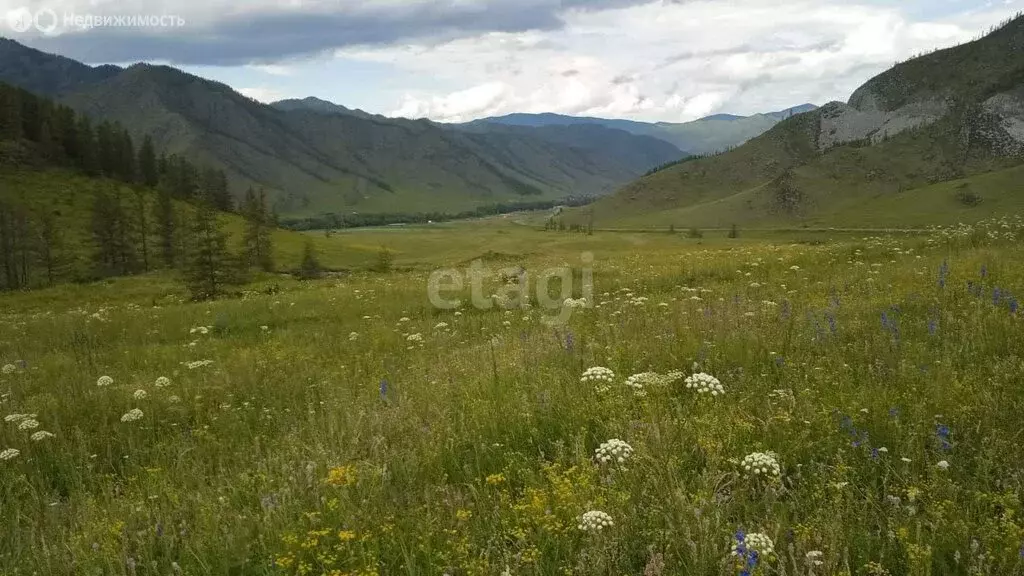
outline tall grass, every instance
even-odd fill
[[[0,463],[0,574],[411,574],[910,574],[1010,574],[1022,571],[1020,411],[1024,408],[1024,340],[1014,294],[1024,287],[1017,222],[1001,226],[913,237],[849,239],[812,245],[761,241],[700,244],[677,237],[656,238],[640,252],[626,245],[595,252],[596,307],[576,311],[567,325],[553,328],[541,322],[542,309],[434,311],[426,301],[426,268],[282,285],[282,293],[209,303],[186,303],[175,285],[157,277],[49,291],[45,302],[30,294],[5,296],[0,328],[2,414],[35,415],[39,428],[20,430],[20,422],[0,422],[0,449],[15,448],[20,454]],[[577,259],[576,246],[538,232],[536,252],[521,259],[530,271]],[[623,464],[596,464],[595,449],[613,437],[629,443],[635,453]],[[688,390],[676,371],[714,374],[726,391],[717,397]],[[779,476],[751,476],[740,463],[753,452],[775,454]],[[593,509],[609,514],[615,525],[595,533],[579,529],[580,516]],[[616,376],[606,392],[579,378],[591,366],[609,367]],[[756,532],[772,539],[775,553],[749,554]],[[639,395],[624,379],[640,372],[655,372]],[[144,412],[141,421],[121,422],[133,407]],[[33,442],[29,434],[43,430],[56,436]]]

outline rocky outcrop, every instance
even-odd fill
[[[929,124],[943,117],[949,110],[949,105],[942,101],[928,101],[912,103],[892,111],[886,111],[875,105],[875,100],[870,97],[860,97],[859,107],[839,102],[832,102],[821,108],[821,126],[818,141],[820,150],[826,150],[832,147],[846,143],[870,139],[873,144],[907,130]]]
[[[1017,155],[1024,154],[1024,86],[1020,86],[1016,89],[998,94],[985,101],[981,106],[984,112],[995,117],[997,121],[997,127],[992,136],[995,151],[1003,155]]]

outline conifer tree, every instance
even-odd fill
[[[322,271],[315,248],[311,240],[307,239],[304,245],[303,257],[300,266],[299,277],[303,279],[316,279],[322,277]]]
[[[158,187],[157,198],[153,206],[153,220],[157,236],[159,253],[163,264],[168,267],[174,267],[177,261],[177,216],[169,185],[162,182]]]
[[[152,138],[147,134],[144,138],[139,150],[138,167],[140,180],[143,185],[155,189],[159,181],[158,165]]]
[[[237,281],[235,264],[227,248],[227,235],[222,229],[215,208],[208,202],[203,201],[198,203],[189,229],[190,235],[189,251],[184,273],[185,284],[194,300],[204,300],[213,299],[223,294],[227,286]]]
[[[6,85],[0,85],[0,140],[16,140],[22,137],[22,123],[21,100],[19,92],[16,88]]]
[[[251,187],[247,190],[242,207],[242,214],[245,219],[244,242],[246,264],[250,267],[257,266],[266,271],[272,271],[274,267],[273,250],[271,235],[273,228],[267,202],[266,192],[262,188],[256,193]]]

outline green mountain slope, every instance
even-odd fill
[[[853,94],[849,104],[836,103],[784,120],[766,133],[727,153],[677,164],[632,183],[589,208],[599,225],[724,227],[733,224],[802,224],[832,222],[854,223],[858,210],[865,215],[863,225],[879,214],[869,209],[872,202],[908,208],[904,197],[925,200],[919,190],[946,191],[936,184],[967,178],[969,186],[975,175],[1010,168],[1024,162],[1024,59],[1019,57],[1024,40],[1024,18],[1018,18],[978,41],[906,62],[871,80]],[[957,72],[970,68],[971,88],[964,88]],[[982,180],[982,188],[989,194],[1000,194],[990,188],[993,180]],[[972,205],[968,197],[963,207],[980,209],[986,202]],[[950,84],[942,84],[938,70],[945,70]],[[578,221],[590,215],[575,214]]]
[[[298,216],[329,212],[377,212],[458,211],[499,202],[553,200],[570,195],[598,195],[607,193],[660,164],[680,158],[681,152],[671,144],[610,129],[589,133],[586,142],[540,137],[529,132],[504,130],[486,134],[476,134],[425,121],[389,119],[325,108],[323,102],[267,106],[241,95],[225,85],[190,75],[169,67],[137,64],[115,74],[40,53],[10,41],[0,45],[0,61],[31,59],[55,70],[70,66],[81,79],[67,86],[18,69],[5,72],[6,81],[22,87],[30,83],[59,93],[59,100],[94,118],[121,122],[135,137],[150,133],[158,148],[225,171],[237,192],[250,184],[268,188],[281,215]]]
[[[29,49],[12,40],[0,36],[0,81],[17,86],[39,95],[52,97],[73,90],[92,85],[119,74],[123,69],[115,66],[107,66],[91,67],[70,59]]]

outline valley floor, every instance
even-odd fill
[[[1017,297],[1024,289],[1024,220],[1010,219],[914,234],[781,231],[690,239],[685,234],[540,232],[505,219],[313,235],[329,266],[362,271],[383,244],[396,253],[396,268],[388,273],[354,272],[308,283],[268,277],[239,299],[191,304],[173,278],[157,275],[0,296],[0,524],[0,574],[494,575],[499,574],[1020,574],[1024,536],[1020,415],[1024,407],[1024,339]],[[522,266],[531,279],[531,308],[473,307],[469,271],[477,259],[493,272],[480,293],[500,292],[499,268]],[[460,271],[463,286],[443,295],[463,300],[460,309],[438,310],[429,300],[430,273],[443,266]],[[546,269],[569,274],[549,287],[554,301],[589,296],[588,306],[547,310],[534,285]],[[551,315],[567,311],[567,323],[551,323]]]

